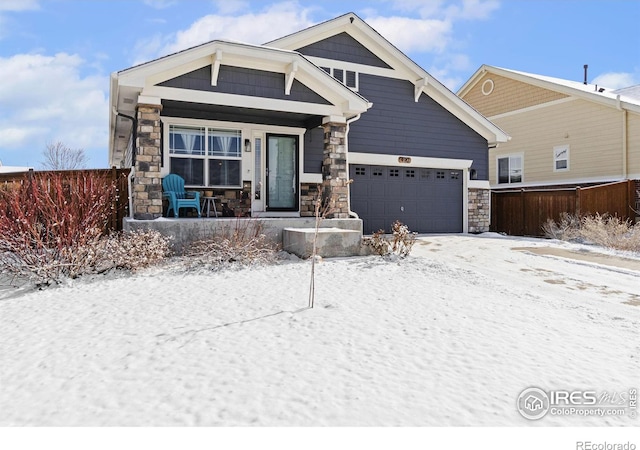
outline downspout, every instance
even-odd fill
[[[113,106],[113,113],[117,116],[123,117],[130,120],[132,123],[132,144],[131,153],[132,163],[128,177],[128,189],[129,217],[133,217],[133,187],[133,180],[135,173],[136,151],[137,129],[137,122],[136,118],[119,112]]]
[[[628,153],[627,130],[627,110],[622,107],[620,99],[620,93],[616,97],[616,108],[622,112],[622,175],[623,179],[628,179]]]
[[[135,167],[136,159],[135,157],[136,155],[135,147],[137,138],[137,122],[136,118],[122,113],[118,112],[114,106],[113,109],[113,113],[117,116],[123,117],[130,120],[132,123],[132,136],[133,134],[132,140],[133,144],[132,149],[132,168]]]
[[[351,118],[346,120],[345,142],[346,150],[345,148],[346,160],[346,170],[349,170],[349,161],[348,136],[350,128],[350,124],[360,119],[361,115],[362,114],[358,114]],[[347,198],[347,206],[349,217],[359,219],[359,215],[351,210],[351,205],[350,184],[348,187],[349,190]]]

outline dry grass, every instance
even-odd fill
[[[226,229],[210,238],[194,242],[184,253],[186,266],[191,267],[211,266],[217,267],[227,264],[236,264],[244,266],[273,262],[276,258],[279,250],[279,246],[270,242],[263,232],[262,226],[259,221],[248,219],[237,219],[234,227]]]
[[[629,251],[640,252],[640,228],[629,221],[607,215],[585,216],[581,218],[565,214],[559,222],[549,221],[542,227],[547,237],[569,241],[580,241],[613,249]]]

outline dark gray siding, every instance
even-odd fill
[[[186,102],[162,100],[163,108],[161,116],[184,118],[225,121],[245,123],[283,126],[307,128],[307,129],[314,128],[320,125],[322,120],[322,116],[315,116],[311,115],[262,110],[247,108],[242,108]]]
[[[207,66],[159,84],[159,86],[242,95],[313,103],[320,104],[331,104],[328,101],[295,79],[289,96],[285,95],[285,74],[234,67],[222,65],[220,70],[216,87],[211,85],[211,66]]]
[[[373,103],[373,107],[363,114],[361,118],[351,125],[349,135],[349,151],[379,154],[388,154],[473,160],[472,168],[477,171],[477,179],[488,180],[488,156],[487,141],[443,107],[423,93],[418,102],[414,102],[414,85],[408,81],[392,79],[364,74],[360,74],[359,93]]]
[[[304,173],[322,173],[322,168],[324,145],[324,132],[322,128],[314,128],[309,130],[305,133],[304,146]]]
[[[348,34],[344,32],[295,50],[304,55],[343,61],[384,68],[391,68],[386,63]]]

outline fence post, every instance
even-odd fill
[[[575,209],[575,213],[576,217],[581,217],[581,187],[576,185]]]
[[[522,210],[522,226],[520,229],[520,236],[524,236],[526,231],[527,231],[527,210],[525,202],[524,193],[524,188],[520,188],[520,207]]]

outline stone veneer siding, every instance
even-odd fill
[[[139,104],[136,112],[137,126],[137,134],[135,146],[135,173],[133,181],[133,191],[132,195],[133,205],[133,218],[145,220],[156,219],[162,215],[162,192],[160,171],[161,167],[161,130],[160,113],[162,109],[162,105],[153,105]]]
[[[346,124],[329,122],[323,124],[324,134],[324,145],[322,175],[323,175],[323,196],[331,203],[331,211],[328,215],[328,218],[349,218],[348,200],[349,190],[348,184],[349,180],[348,175],[346,153]]]
[[[474,189],[472,188],[468,190],[468,233],[475,233],[488,232],[490,225],[490,190],[486,189]]]

